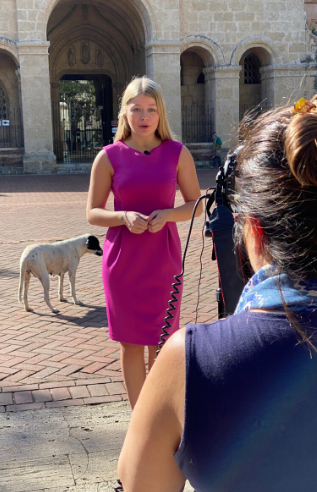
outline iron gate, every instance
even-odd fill
[[[214,130],[214,112],[212,108],[208,106],[182,106],[182,138],[184,143],[211,142],[211,136]]]
[[[21,115],[20,110],[12,110],[3,114],[0,120],[0,148],[23,148],[24,144],[23,137],[23,131],[21,119]]]
[[[105,144],[101,112],[95,111],[88,120],[82,116],[79,119],[74,117],[71,105],[68,105],[63,102],[53,104],[54,138],[54,152],[57,158],[58,163],[91,163]]]

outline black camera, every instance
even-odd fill
[[[236,179],[239,175],[238,169],[236,171],[237,161],[237,156],[243,146],[239,146],[236,150],[227,155],[224,165],[220,167],[216,177],[216,186],[212,195],[207,202],[206,209],[209,220],[205,224],[205,236],[210,237],[212,236],[212,226],[210,223],[211,216],[210,209],[214,202],[215,202],[217,206],[226,206],[232,214],[236,211],[232,207],[232,197],[235,193],[236,189]]]
[[[241,145],[235,151],[228,154],[224,166],[220,167],[216,177],[216,186],[213,192],[210,196],[206,205],[206,211],[209,219],[205,222],[205,236],[213,238],[213,245],[212,260],[216,260],[218,265],[219,281],[219,288],[217,289],[218,315],[219,319],[233,313],[244,286],[244,279],[241,265],[235,254],[233,236],[234,226],[235,200],[233,199],[236,192],[236,179],[239,175],[236,168],[237,164],[237,155],[242,149]],[[216,204],[211,213],[210,210],[213,204]]]

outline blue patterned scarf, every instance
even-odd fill
[[[253,309],[284,310],[280,292],[278,285],[280,285],[284,300],[288,307],[292,311],[312,311],[317,309],[317,278],[295,282],[286,274],[277,275],[275,265],[266,265],[255,273],[244,288],[234,314]]]

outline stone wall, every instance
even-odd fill
[[[10,66],[5,61],[0,68],[0,81],[4,73],[12,86],[13,100],[17,98],[20,75],[25,143],[24,169],[33,172],[50,172],[55,169],[53,146],[51,100],[59,100],[58,84],[60,77],[66,74],[84,74],[103,73],[111,76],[113,91],[113,113],[117,112],[119,99],[126,84],[133,75],[147,74],[162,85],[171,124],[176,134],[181,138],[181,105],[206,105],[213,108],[216,130],[228,148],[234,140],[243,102],[253,98],[267,101],[268,107],[294,100],[303,95],[310,97],[316,89],[316,66],[317,38],[306,29],[306,14],[312,20],[316,8],[301,0],[287,0],[287,9],[280,2],[257,0],[145,0],[101,0],[97,2],[93,0],[1,0],[0,5],[0,56],[9,56],[13,60]],[[261,82],[257,87],[246,87],[241,83],[242,65],[246,53],[254,53],[259,57]],[[89,61],[83,59],[83,42],[89,47]],[[204,84],[196,84],[199,73],[204,73]],[[180,81],[181,56],[183,64],[184,86]]]
[[[0,37],[9,38],[7,39],[16,40],[17,38],[17,17],[16,4],[15,0],[1,0],[0,5]]]

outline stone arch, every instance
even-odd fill
[[[7,38],[3,37],[0,36],[0,52],[2,52],[9,55],[13,60],[17,68],[18,66],[19,68],[19,56],[17,46],[15,42]]]
[[[181,70],[181,81],[182,127],[183,140],[187,144],[200,143],[209,141],[213,130],[213,103],[212,98],[213,90],[213,86],[209,75],[215,64],[215,59],[219,62],[219,54],[212,44],[211,45],[201,41],[202,36],[189,36],[182,41],[180,62]]]
[[[267,50],[261,46],[252,46],[242,53],[241,57],[238,61],[239,66],[241,66],[239,81],[239,119],[241,119],[246,112],[253,110],[260,112],[271,107],[271,96],[270,92],[271,88],[272,80],[262,77],[263,67],[272,65],[272,60],[271,55]]]
[[[112,44],[107,42],[107,38],[104,37],[102,32],[100,32],[96,29],[93,33],[90,32],[86,33],[81,30],[75,32],[72,36],[72,45],[76,44],[82,37],[100,47],[105,51],[112,63],[113,67],[113,76],[115,77],[114,82],[115,82],[121,78],[126,81],[131,72],[131,67],[127,56],[125,50],[118,47],[116,55],[114,52]],[[50,74],[52,82],[56,82],[59,77],[59,72],[61,71],[58,67],[58,61],[63,51],[68,47],[69,43],[65,36],[61,36],[59,40],[53,45],[50,51]],[[80,72],[82,69],[74,68],[75,72]]]
[[[64,90],[67,85],[61,79],[71,81],[68,86],[74,86],[76,91],[85,90],[79,84],[87,84],[88,90],[85,96],[92,110],[91,114],[98,115],[98,128],[93,128],[102,132],[104,144],[108,143],[111,136],[111,122],[118,111],[119,100],[125,86],[131,79],[132,75],[143,75],[146,71],[145,47],[147,39],[152,36],[152,25],[150,17],[142,0],[122,0],[119,6],[117,0],[94,0],[84,3],[69,3],[63,0],[47,0],[45,17],[49,13],[47,20],[47,36],[50,43],[49,54],[49,62],[53,115],[54,151],[59,159],[63,159],[65,149],[62,136],[67,124],[61,129],[60,111],[65,101],[61,99],[60,92],[61,85]],[[69,107],[74,108],[78,101],[75,96],[73,103],[68,95]],[[73,118],[73,113],[67,110],[67,118]],[[95,92],[89,87],[92,82],[95,87]],[[87,121],[86,116],[77,121]],[[85,47],[85,57],[82,51]]]
[[[20,88],[19,61],[16,43],[8,39],[2,37],[0,40],[0,88],[1,96],[0,107],[0,120],[8,120],[9,126],[5,128],[2,124],[0,139],[0,147],[21,148],[23,145],[23,134],[21,116],[21,97]]]
[[[158,25],[156,17],[152,6],[148,0],[128,0],[125,8],[131,11],[136,10],[142,22],[144,31],[146,35],[145,42],[146,43],[150,42],[153,37],[153,32],[158,31]],[[52,13],[55,8],[62,0],[42,0],[40,9],[43,13],[43,20],[46,27],[50,17]]]
[[[224,55],[219,45],[211,39],[205,36],[197,35],[191,35],[181,39],[180,49],[182,53],[183,52],[191,48],[202,58],[205,64],[205,67],[213,65],[221,65],[225,64]]]
[[[240,60],[245,52],[252,49],[259,57],[261,62],[262,66],[274,65],[279,63],[283,63],[283,58],[282,54],[278,53],[275,49],[273,41],[269,38],[262,36],[254,36],[245,39],[240,42],[235,48],[232,53],[230,61],[230,65],[238,65]]]

